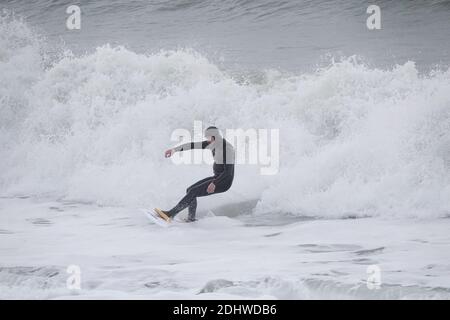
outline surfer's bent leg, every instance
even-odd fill
[[[189,203],[188,208],[188,221],[195,221],[196,210],[197,206],[197,199],[195,198]],[[188,194],[192,188],[202,184],[207,181],[211,181],[214,177],[208,177],[197,182],[191,186],[187,188],[186,193]]]
[[[197,200],[195,197],[190,203],[188,209],[188,221],[195,221],[196,210],[197,206]]]
[[[214,181],[215,177],[210,177],[199,181],[187,189],[187,193],[180,201],[176,206],[167,212],[172,218],[185,208],[189,207],[189,211],[188,220],[194,220],[196,211],[197,203],[196,198],[210,195],[207,191],[209,184]],[[214,194],[224,192],[229,189],[232,181],[225,180],[216,185],[215,192],[210,194]]]
[[[193,215],[195,220],[196,199],[197,196],[200,196],[202,189],[207,194],[206,190],[208,185],[214,180],[214,177],[209,177],[199,181],[187,188],[186,194],[179,202],[176,206],[167,212],[172,218],[176,215],[181,211],[190,206],[191,202],[195,201],[192,205]]]

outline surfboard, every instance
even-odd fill
[[[172,220],[168,215],[158,208],[154,208],[154,212],[161,218],[168,222],[171,222]]]
[[[186,219],[181,219],[177,217],[173,219],[164,214],[160,209],[156,208],[153,210],[146,209],[142,208],[144,209],[140,209],[147,217],[150,221],[160,226],[164,227],[168,227],[175,224],[182,223],[192,223],[196,221],[198,220],[196,219],[193,221],[189,221]]]
[[[154,223],[158,225],[163,227],[167,227],[170,226],[171,222],[171,219],[166,216],[167,219],[163,218],[156,210],[141,209],[147,217],[150,220]]]

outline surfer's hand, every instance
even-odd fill
[[[207,193],[214,193],[216,185],[215,187],[215,185],[212,181],[208,186],[207,189]]]
[[[166,151],[165,152],[165,157],[168,158],[172,156],[174,152],[174,149],[170,149]]]

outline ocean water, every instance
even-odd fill
[[[0,199],[0,253],[0,299],[291,299],[450,299],[450,253],[449,219],[383,219],[379,218],[298,220],[276,225],[247,217],[231,217],[217,214],[216,209],[208,210],[198,222],[191,224],[176,222],[166,229],[152,223],[140,211],[130,207],[110,207],[70,201],[53,201],[24,197]],[[75,275],[79,281],[79,288],[66,285],[74,283]]]
[[[15,11],[25,17],[34,28],[38,28],[51,41],[64,41],[68,48],[78,53],[91,52],[97,47],[105,44],[122,45],[137,53],[147,53],[162,49],[191,48],[207,57],[215,64],[222,64],[237,72],[260,71],[265,68],[281,68],[291,71],[315,71],[318,65],[326,65],[332,57],[362,56],[368,64],[384,68],[413,61],[425,71],[436,65],[448,65],[450,54],[448,42],[450,25],[449,19],[450,5],[446,0],[414,1],[378,1],[381,10],[382,20],[381,30],[375,32],[366,29],[367,9],[373,2],[360,0],[319,1],[273,0],[254,1],[250,0],[161,0],[139,1],[107,0],[79,2],[82,13],[82,29],[75,32],[65,30],[66,8],[73,3],[69,1],[38,1],[8,0],[2,2],[2,6]]]
[[[67,1],[3,1],[0,6],[0,232],[1,242],[0,283],[4,297],[70,298],[72,293],[65,289],[65,266],[73,264],[85,265],[89,285],[80,296],[97,297],[198,297],[199,291],[210,297],[341,298],[448,298],[450,187],[450,1],[381,1],[382,29],[371,31],[365,28],[367,1],[81,1],[82,19],[81,30],[67,30],[65,25]],[[263,176],[256,165],[237,165],[234,187],[223,195],[201,199],[199,206],[200,223],[190,226],[179,224],[168,231],[149,224],[138,208],[172,206],[193,182],[211,174],[210,165],[175,165],[163,157],[163,151],[173,144],[170,133],[179,128],[192,130],[195,120],[225,128],[257,128],[280,129],[280,167],[277,175]],[[387,284],[382,291],[365,290],[366,266],[379,264]],[[168,238],[174,262],[155,244],[137,250],[132,249]],[[255,274],[251,272],[260,267],[258,257],[276,255],[277,260]],[[247,257],[244,273],[220,268],[228,260],[241,266]],[[222,248],[236,241],[223,256],[203,241],[205,237]],[[143,271],[141,279],[134,276],[135,270]],[[93,250],[88,239],[98,239]],[[189,249],[195,253],[188,257],[182,253]],[[193,262],[199,264],[196,270],[188,269]],[[153,283],[143,278],[155,276]]]

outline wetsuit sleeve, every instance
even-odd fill
[[[183,144],[174,148],[175,151],[184,151],[194,149],[205,149],[208,145],[209,143],[206,139],[205,141],[199,142],[192,142]]]

